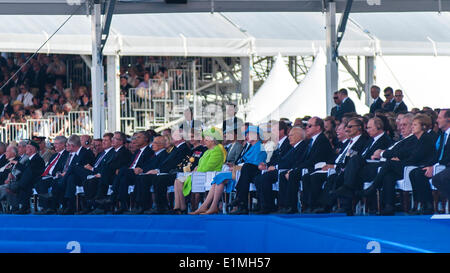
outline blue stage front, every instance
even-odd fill
[[[450,252],[450,219],[433,219],[429,216],[397,216],[389,217],[371,216],[349,217],[338,214],[326,215],[295,215],[235,216],[227,215],[205,216],[174,216],[170,215],[150,216],[125,216],[115,215],[93,216],[70,216],[0,215],[0,252],[13,253],[33,252],[38,253],[67,253],[71,252],[92,253],[253,253],[301,253],[305,252],[322,253],[360,253],[379,252],[383,253],[440,252]]]

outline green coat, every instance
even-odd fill
[[[217,144],[213,149],[208,149],[202,156],[199,161],[197,168],[197,172],[221,171],[226,158],[226,154],[225,150],[221,146],[221,144]],[[183,193],[186,197],[191,191],[192,176],[189,176],[184,183],[183,188]]]

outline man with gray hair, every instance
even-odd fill
[[[81,186],[82,180],[81,182],[73,172],[74,167],[77,166],[93,165],[95,159],[94,155],[91,150],[89,150],[84,147],[82,147],[80,137],[77,135],[71,135],[67,142],[67,149],[70,153],[67,161],[64,167],[64,172],[60,176],[58,180],[58,189],[57,193],[58,197],[58,201],[63,204],[63,209],[62,214],[74,214],[75,210],[75,202],[76,186]]]
[[[7,163],[6,154],[5,156],[6,148],[7,148],[5,143],[1,142],[0,143],[0,167],[5,165]]]
[[[67,138],[63,136],[57,136],[54,140],[54,145],[56,153],[51,156],[42,174],[40,179],[36,185],[36,190],[39,195],[39,204],[44,209],[36,214],[52,214],[56,213],[56,209],[54,200],[52,198],[54,194],[57,187],[57,180],[56,178],[58,173],[64,172],[64,167],[69,155],[69,153],[66,149]],[[52,192],[48,193],[50,188],[52,188]]]

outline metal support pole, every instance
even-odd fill
[[[369,57],[365,57],[365,89],[364,87],[365,95],[365,102],[367,106],[370,106],[373,101],[373,100],[370,95],[370,87],[374,84],[375,74],[375,57],[373,56],[367,56]]]
[[[196,62],[195,59],[192,63],[192,80],[193,98],[193,108],[192,119],[195,121],[197,118],[197,87],[196,68]]]
[[[326,106],[327,114],[331,114],[331,109],[333,106],[333,93],[338,90],[338,71],[337,56],[335,56],[335,51],[337,42],[336,33],[336,2],[329,2],[326,14],[326,53],[327,57],[326,72]]]
[[[251,86],[250,65],[250,58],[248,57],[242,57],[240,58],[241,70],[241,82],[240,86],[242,95],[242,99],[249,99],[251,96]]]
[[[92,100],[93,110],[92,112],[93,118],[94,138],[101,138],[105,130],[105,122],[104,99],[104,75],[103,70],[102,57],[100,52],[101,46],[101,35],[102,31],[101,26],[101,4],[94,4],[92,11],[91,17],[92,37],[92,64],[91,71],[92,93]]]
[[[108,130],[111,132],[120,131],[120,69],[120,63],[119,56],[115,55],[116,56],[107,56],[107,91],[108,113]]]

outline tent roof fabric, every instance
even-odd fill
[[[319,47],[325,47],[325,15],[321,13],[278,13],[197,13],[113,15],[110,34],[104,51],[104,55],[181,56],[248,56],[253,54],[261,56],[276,56],[279,52],[284,56],[316,55]],[[450,13],[402,13],[398,14],[386,13],[373,13],[371,14],[351,14],[343,41],[339,49],[340,55],[372,56],[376,54],[391,55],[441,55],[450,56]],[[0,52],[34,52],[68,17],[63,15],[26,15],[22,16],[2,15],[0,19]],[[76,54],[90,55],[92,49],[90,17],[77,14],[71,18],[40,52],[47,53]]]
[[[290,12],[322,12],[324,9],[324,3],[329,0],[216,0],[188,0],[186,4],[166,4],[164,0],[117,0],[115,10],[115,14],[150,13],[211,12],[281,12],[285,11]],[[5,14],[52,15],[59,15],[70,14],[76,10],[78,5],[84,5],[88,0],[0,0],[0,14]],[[421,0],[353,0],[352,12],[383,12],[434,11],[450,11],[450,1]],[[335,0],[337,12],[342,12],[345,8],[346,0]],[[86,14],[86,8],[80,8],[76,13],[80,15]]]

